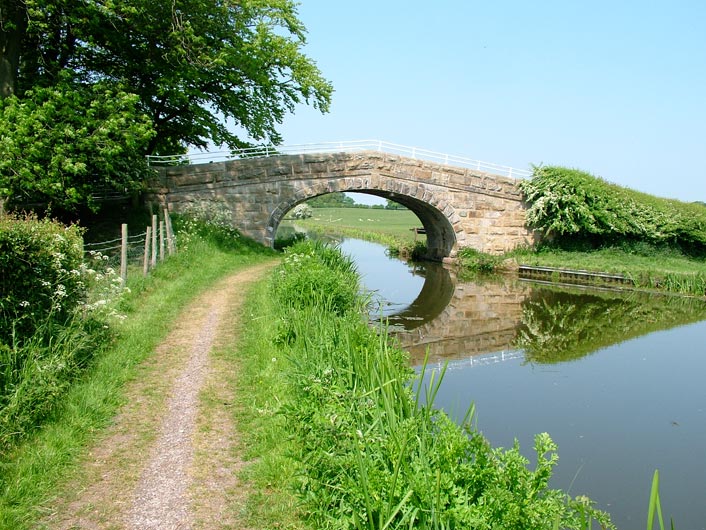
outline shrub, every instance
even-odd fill
[[[305,203],[303,203],[294,207],[290,213],[290,217],[293,219],[305,219],[313,217],[313,211],[312,207]]]
[[[65,394],[68,388],[105,344],[111,333],[106,318],[117,315],[110,302],[124,290],[121,281],[113,269],[105,268],[105,261],[100,254],[91,253],[92,263],[88,267],[83,260],[81,229],[75,226],[67,227],[53,221],[29,216],[0,218],[0,283],[2,290],[0,305],[0,456],[28,433],[37,428]]]
[[[180,250],[185,250],[195,237],[210,241],[217,245],[220,249],[230,249],[241,248],[243,242],[239,240],[242,236],[235,226],[230,208],[223,202],[204,202],[192,204],[183,210],[181,214],[173,216],[173,222],[176,234],[177,244]]]
[[[529,205],[527,220],[530,226],[543,232],[545,237],[572,244],[585,243],[596,246],[626,241],[644,241],[652,243],[674,245],[691,254],[706,255],[706,210],[699,204],[659,198],[612,184],[583,171],[555,166],[535,167],[532,179],[519,183]]]
[[[421,241],[407,242],[400,241],[398,240],[392,245],[388,247],[388,252],[391,256],[400,257],[404,259],[410,259],[413,261],[419,261],[424,260],[428,253],[428,249],[426,243]]]
[[[51,322],[62,323],[68,319],[77,305],[85,299],[86,289],[81,272],[83,256],[81,230],[75,226],[67,227],[57,222],[30,216],[26,217],[9,216],[0,219],[0,341],[10,345],[14,341],[21,341],[32,335],[37,327],[48,318]]]
[[[467,270],[480,273],[491,273],[496,272],[500,264],[500,258],[495,256],[484,253],[469,247],[460,250],[458,255],[460,259],[462,267]]]

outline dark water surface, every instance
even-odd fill
[[[662,506],[666,518],[673,517],[678,530],[706,529],[706,302],[678,297],[560,288],[507,279],[460,282],[439,265],[414,266],[387,257],[382,246],[356,240],[343,241],[342,250],[354,257],[367,288],[379,296],[382,304],[374,313],[385,315],[402,344],[411,352],[413,365],[420,365],[428,349],[432,364],[450,363],[436,403],[454,417],[462,415],[475,402],[477,426],[495,446],[510,447],[517,438],[524,454],[531,459],[534,434],[547,431],[559,446],[560,461],[551,484],[574,495],[585,494],[598,502],[599,507],[610,512],[619,529],[645,528],[652,473],[659,468]]]

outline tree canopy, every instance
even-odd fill
[[[313,208],[342,207],[353,207],[355,203],[353,199],[342,192],[334,192],[315,197],[306,202],[307,204]]]
[[[62,143],[72,143],[72,133],[86,135],[74,160],[50,163],[39,176],[41,162],[18,170],[2,166],[0,193],[7,197],[8,190],[27,189],[27,172],[52,181],[56,203],[67,202],[61,194],[67,177],[83,184],[89,179],[126,184],[111,172],[117,162],[85,163],[86,168],[80,179],[76,167],[91,157],[129,157],[182,152],[189,146],[204,148],[211,144],[233,148],[282,142],[278,127],[299,102],[327,112],[332,92],[331,84],[323,78],[315,63],[303,53],[306,30],[298,18],[294,0],[173,0],[169,2],[137,0],[4,0],[0,6],[0,122],[5,140],[0,147],[0,158],[19,160],[19,146],[30,132],[38,141],[37,150],[59,150]],[[116,121],[126,124],[122,129],[103,128],[96,122],[84,127],[81,120],[92,105],[102,106]],[[50,96],[57,102],[63,97],[61,127],[48,127],[39,102]],[[55,160],[53,153],[43,152],[43,158]],[[32,119],[38,119],[34,128],[27,126]],[[74,120],[68,119],[71,111],[79,116]],[[134,138],[126,147],[126,136]]]

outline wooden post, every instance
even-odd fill
[[[161,220],[159,223],[159,260],[163,262],[165,255],[165,221]]]
[[[122,234],[121,237],[121,262],[120,269],[121,279],[124,286],[127,280],[127,256],[128,234],[128,225],[123,222],[121,229]]]
[[[169,255],[173,255],[175,251],[174,236],[170,218],[169,213],[167,208],[164,208],[163,213],[164,211],[164,217],[166,229],[167,243],[167,247]]]
[[[154,268],[157,262],[157,215],[152,215],[152,231],[151,235],[152,239],[151,258],[151,267]]]
[[[144,248],[143,272],[143,276],[146,277],[148,273],[149,269],[150,257],[150,247],[151,231],[151,227],[148,226],[146,229],[146,234]]]
[[[176,237],[171,220],[171,216],[168,216],[169,231],[170,231],[172,242],[173,250],[175,254],[177,251],[177,241]]]

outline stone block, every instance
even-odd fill
[[[267,177],[275,177],[288,176],[293,174],[292,167],[291,165],[284,164],[278,165],[280,164],[267,168]]]
[[[414,170],[412,175],[414,179],[422,180],[424,181],[433,179],[432,178],[432,171],[428,169],[426,169],[418,168]]]

